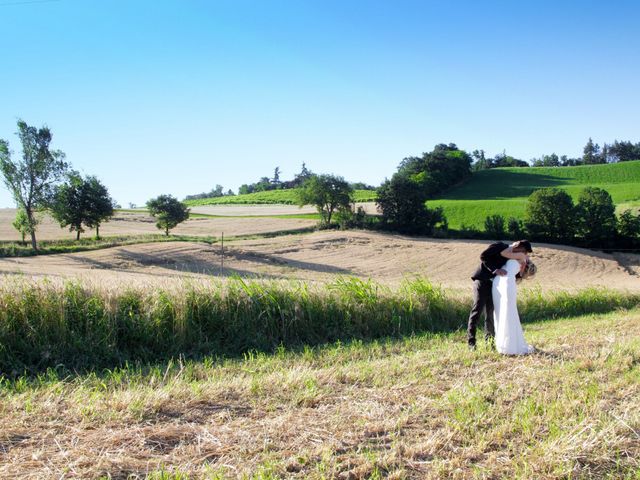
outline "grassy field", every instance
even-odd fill
[[[296,194],[294,189],[289,189],[285,190],[276,190],[240,195],[192,200],[184,201],[188,206],[212,205],[235,204],[286,204],[293,205],[297,204]],[[356,190],[354,194],[354,202],[368,202],[375,201],[376,197],[375,191],[369,190]]]
[[[607,165],[594,165],[574,167],[508,168],[486,170],[475,173],[467,183],[451,190],[441,197],[428,202],[429,207],[442,206],[451,228],[459,229],[462,225],[471,226],[483,230],[486,216],[497,214],[506,217],[524,218],[527,198],[535,189],[546,187],[557,187],[567,191],[576,201],[581,190],[588,185],[608,190],[619,209],[640,207],[640,160]]]
[[[281,478],[336,479],[637,479],[640,471],[640,310],[632,310],[524,324],[526,338],[540,350],[537,354],[521,357],[503,357],[483,347],[474,353],[466,349],[462,333],[423,333],[400,339],[342,342],[291,350],[280,347],[272,354],[252,352],[239,359],[203,358],[124,367],[80,374],[50,369],[40,375],[0,380],[0,409],[4,417],[0,438],[0,478],[85,478],[220,479],[272,480]]]

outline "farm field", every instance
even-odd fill
[[[598,478],[637,479],[640,454],[640,310],[632,310],[525,324],[525,335],[540,353],[523,357],[503,357],[481,347],[476,353],[465,348],[461,332],[365,342],[337,343],[292,352],[281,348],[274,354],[250,354],[241,359],[183,360],[82,374],[58,374],[54,369],[36,378],[22,378],[0,382],[0,408],[4,415],[0,437],[0,477],[28,479],[53,478],[151,478],[172,480],[241,478],[250,480],[286,478],[335,479]]]
[[[419,239],[388,234],[360,231],[326,231],[259,239],[230,241],[225,244],[224,270],[221,270],[221,245],[190,242],[152,243],[125,246],[93,251],[23,258],[0,258],[0,273],[63,279],[80,277],[95,283],[119,284],[164,284],[189,278],[207,281],[213,278],[235,276],[318,282],[332,281],[336,276],[353,276],[372,279],[387,285],[396,285],[409,276],[422,276],[447,287],[467,291],[471,285],[469,277],[479,254],[486,245],[486,241]],[[571,247],[548,245],[534,245],[534,259],[540,271],[535,279],[525,284],[529,288],[572,290],[577,287],[600,286],[611,288],[640,290],[640,255],[617,253],[612,255]]]
[[[288,230],[294,230],[313,226],[318,222],[312,219],[298,218],[272,218],[268,217],[260,218],[225,218],[225,214],[217,218],[196,216],[181,224],[171,231],[172,234],[183,235],[219,237],[222,232],[227,236],[249,235]],[[118,211],[111,220],[101,225],[100,230],[101,236],[122,235],[134,235],[157,234],[162,232],[156,228],[154,219],[145,212],[127,211]],[[44,240],[75,239],[75,233],[61,228],[49,215],[44,215],[42,222],[38,227],[37,234],[38,239]],[[0,241],[16,241],[20,239],[18,232],[13,228],[12,223],[16,213],[16,209],[0,209]],[[93,236],[95,232],[87,231],[80,237]]]
[[[624,208],[640,208],[640,161],[604,165],[594,165],[571,167],[504,168],[485,170],[475,173],[468,182],[451,190],[441,197],[427,202],[429,207],[442,207],[451,228],[459,229],[464,225],[473,227],[483,230],[486,216],[493,215],[501,215],[507,219],[511,217],[523,219],[525,214],[527,197],[536,189],[546,187],[557,187],[566,191],[577,201],[580,191],[585,187],[590,186],[602,188],[609,192],[619,211]]]
[[[238,195],[190,200],[184,201],[188,206],[208,205],[241,204],[257,205],[255,204],[284,204],[297,205],[295,189],[286,189],[284,190],[274,190]],[[376,195],[375,191],[371,190],[355,190],[354,195],[355,202],[371,202],[375,201]]]

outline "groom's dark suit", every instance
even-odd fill
[[[501,253],[510,246],[507,243],[498,242],[492,244],[485,250],[480,255],[481,264],[471,277],[474,282],[474,301],[468,322],[468,341],[469,345],[474,346],[476,342],[476,332],[478,320],[482,312],[485,311],[485,339],[489,339],[495,336],[493,318],[493,312],[494,310],[492,292],[493,279],[497,270],[503,267],[507,260]]]

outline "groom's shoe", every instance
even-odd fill
[[[468,345],[469,350],[474,351],[476,351],[477,348],[475,343],[473,343],[469,342]]]

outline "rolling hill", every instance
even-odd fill
[[[464,225],[483,229],[486,216],[497,214],[506,217],[524,218],[528,196],[536,189],[547,187],[555,187],[563,189],[576,200],[582,189],[588,186],[603,188],[610,193],[619,210],[640,206],[640,161],[613,164],[566,167],[505,168],[485,170],[475,173],[468,182],[454,188],[438,198],[428,202],[429,207],[442,207],[448,220],[450,227],[457,229]]]
[[[189,206],[236,204],[254,204],[283,204],[294,205],[297,203],[295,189],[284,189],[282,190],[274,190],[258,192],[247,194],[188,200],[183,202]],[[375,190],[355,190],[355,202],[370,202],[375,201],[376,195]]]

